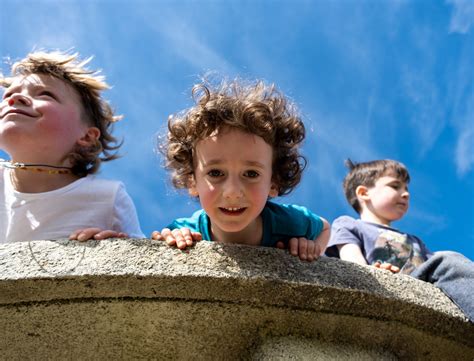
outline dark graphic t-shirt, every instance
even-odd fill
[[[390,263],[400,268],[402,273],[409,274],[418,266],[429,258],[432,254],[421,240],[416,236],[401,232],[396,229],[373,223],[367,222],[347,216],[343,216],[338,218],[333,222],[331,232],[331,237],[325,254],[331,257],[339,257],[337,245],[340,245],[349,243],[358,245],[361,249],[364,256],[369,264],[373,264],[378,261]]]

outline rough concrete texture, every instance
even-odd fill
[[[0,358],[5,359],[178,359],[299,359],[331,360],[336,359],[441,359],[474,360],[474,328],[455,305],[436,287],[411,278],[337,260],[324,258],[310,264],[302,262],[279,249],[223,245],[204,242],[185,252],[170,248],[157,241],[128,239],[81,243],[62,241],[42,241],[14,243],[0,246],[0,316],[2,325],[0,341]]]
[[[382,350],[372,350],[367,348],[363,349],[347,344],[337,344],[337,347],[332,343],[321,342],[320,340],[301,337],[287,336],[289,337],[274,337],[265,339],[258,347],[252,357],[255,360],[265,361],[286,360],[327,360],[350,361],[356,360],[359,361],[380,360],[382,361],[397,360],[393,353]]]

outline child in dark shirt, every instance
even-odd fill
[[[392,160],[379,160],[355,164],[348,159],[347,164],[350,170],[344,181],[344,189],[347,200],[359,215],[360,219],[344,216],[337,218],[332,225],[331,237],[325,254],[363,265],[368,264],[396,273],[400,272],[433,284],[445,292],[463,311],[472,323],[474,320],[474,263],[459,253],[453,252],[430,252],[422,241],[417,237],[392,228],[391,223],[403,217],[408,209],[410,197],[407,186],[410,180],[408,171],[403,164]]]

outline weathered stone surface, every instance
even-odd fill
[[[2,335],[0,344],[3,359],[100,359],[114,357],[125,359],[305,359],[346,359],[351,353],[361,359],[436,359],[449,358],[463,360],[474,360],[474,328],[455,305],[436,287],[414,279],[332,259],[323,258],[309,265],[277,249],[222,245],[204,242],[185,252],[170,248],[156,241],[131,239],[81,243],[65,241],[41,241],[16,243],[0,246],[0,316],[2,320]]]

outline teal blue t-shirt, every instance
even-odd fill
[[[288,245],[289,240],[294,237],[304,237],[310,240],[314,240],[321,232],[323,228],[323,223],[321,218],[304,207],[295,205],[278,204],[268,201],[265,206],[261,214],[263,227],[263,238],[261,242],[261,246],[270,247],[275,247],[277,242],[281,241]],[[201,233],[204,240],[212,241],[210,229],[210,219],[203,209],[197,211],[189,218],[180,218],[173,221],[167,228],[172,229],[170,230],[187,227],[192,231]]]

